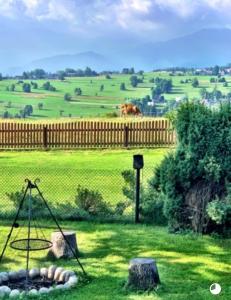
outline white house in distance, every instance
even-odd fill
[[[149,106],[155,106],[155,102],[154,99],[150,99],[152,100],[146,104]]]

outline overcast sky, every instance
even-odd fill
[[[102,0],[0,0],[0,34],[1,38],[0,57],[0,64],[9,60],[11,64],[28,61],[38,58],[63,53],[75,53],[83,51],[95,51],[103,54],[114,53],[122,49],[127,49],[143,43],[165,40],[188,34],[203,28],[220,27],[231,28],[231,0],[225,0]]]

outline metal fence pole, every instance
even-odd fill
[[[136,199],[135,204],[136,202],[135,209],[135,223],[139,223],[140,221],[139,214],[140,216],[140,169],[136,169],[136,195]]]
[[[133,167],[136,171],[136,184],[135,191],[136,189],[135,198],[135,223],[139,223],[140,221],[140,184],[140,171],[144,166],[143,155],[138,154],[133,156]]]

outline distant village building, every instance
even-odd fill
[[[182,101],[182,97],[180,96],[179,96],[175,98],[176,103],[177,102],[181,102]]]
[[[151,101],[146,104],[149,106],[153,106],[151,107],[155,106],[155,102],[153,98]]]

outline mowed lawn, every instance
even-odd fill
[[[216,87],[225,94],[231,91],[231,77],[225,76],[229,86],[224,88],[223,83],[210,83],[211,76],[192,76],[188,75],[180,76],[171,76],[166,72],[151,72],[144,73],[143,82],[139,84],[135,88],[131,86],[130,81],[131,75],[113,74],[111,79],[106,79],[105,76],[91,77],[83,77],[67,78],[63,81],[55,80],[49,80],[52,85],[57,89],[53,92],[44,90],[41,86],[48,80],[35,80],[38,84],[38,89],[32,89],[31,93],[24,93],[22,90],[22,84],[18,84],[16,80],[6,80],[0,81],[0,115],[7,111],[13,116],[30,103],[33,107],[33,113],[29,119],[35,120],[40,119],[67,117],[71,116],[79,118],[82,117],[100,117],[104,116],[108,113],[115,112],[119,112],[118,108],[120,104],[135,98],[141,98],[151,94],[151,89],[155,84],[149,82],[151,78],[157,77],[171,79],[173,83],[173,88],[172,92],[168,94],[164,94],[165,99],[169,101],[186,95],[189,99],[200,98],[200,89],[204,87],[210,92]],[[193,88],[191,82],[184,84],[180,83],[181,80],[189,79],[193,79],[194,77],[198,78],[200,84],[198,88]],[[74,92],[75,88],[81,88],[82,92],[82,96],[76,96]],[[64,101],[64,93],[69,93],[72,97],[71,101]],[[15,84],[15,92],[5,90],[12,84]],[[120,83],[125,83],[126,88],[125,92],[120,90]],[[38,103],[43,103],[43,110],[38,109]],[[102,84],[104,89],[100,91]],[[30,80],[23,81],[30,83]]]
[[[43,192],[46,199],[51,202],[57,204],[70,203],[74,202],[77,187],[79,184],[90,189],[97,190],[102,194],[104,199],[108,204],[113,206],[117,203],[126,199],[121,191],[124,185],[124,181],[122,177],[121,172],[125,170],[133,170],[133,154],[143,154],[145,166],[142,175],[142,183],[147,183],[147,181],[152,175],[155,166],[160,163],[166,153],[172,150],[166,149],[144,149],[140,150],[136,150],[96,150],[90,151],[86,150],[80,151],[20,151],[18,152],[14,151],[0,152],[0,165],[2,173],[0,179],[0,208],[3,210],[11,210],[12,206],[6,194],[19,191],[25,186],[24,180],[28,178],[33,180],[37,178],[41,179],[40,187]]]
[[[231,240],[215,239],[209,236],[183,235],[168,234],[167,228],[141,225],[103,224],[81,222],[62,223],[63,229],[71,229],[77,232],[78,245],[82,255],[81,260],[87,273],[91,276],[91,282],[85,285],[81,284],[72,290],[60,293],[52,294],[41,299],[72,300],[83,300],[87,299],[96,300],[182,300],[190,299],[194,300],[231,299],[231,285],[230,281],[231,263],[230,251]],[[156,292],[144,293],[127,292],[122,288],[127,277],[129,260],[135,257],[151,257],[156,259],[162,284]],[[79,272],[81,272],[74,260],[47,261],[45,251],[31,252],[30,267],[48,266],[54,264]],[[7,248],[3,262],[0,267],[1,271],[18,270],[25,267],[25,253]],[[9,230],[9,223],[1,223],[0,228],[1,232],[0,247],[2,247]],[[215,282],[219,283],[223,289],[219,296],[210,295],[209,286]],[[51,223],[47,223],[44,229],[45,234],[48,238],[52,230]]]

